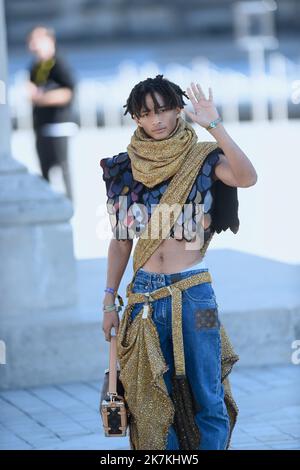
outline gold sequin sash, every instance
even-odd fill
[[[185,373],[185,366],[182,327],[182,290],[203,282],[212,282],[212,278],[209,272],[205,271],[180,280],[168,286],[164,286],[148,293],[133,293],[128,284],[126,292],[128,302],[120,322],[117,338],[118,356],[121,368],[120,378],[124,386],[125,398],[131,412],[130,429],[130,445],[132,450],[145,449],[160,450],[166,448],[168,431],[169,427],[174,421],[175,408],[166,386],[163,375],[168,369],[166,362],[161,350],[159,335],[152,319],[153,308],[152,301],[172,295],[172,334],[175,371],[176,377],[183,377]],[[238,361],[239,357],[235,352],[223,325],[221,323],[220,332],[222,348],[221,355],[221,379],[224,389],[224,398],[230,421],[230,428],[227,449],[229,446],[232,432],[235,425],[238,413],[238,407],[232,395],[230,384],[228,377],[234,364]],[[135,318],[131,322],[131,309],[137,303],[144,303]],[[160,408],[163,412],[159,413]]]
[[[185,375],[185,365],[182,329],[182,290],[186,289],[195,285],[207,282],[212,282],[211,274],[207,271],[195,274],[176,282],[175,282],[170,285],[159,288],[151,292],[143,293],[139,293],[127,292],[129,306],[137,303],[144,302],[144,306],[142,308],[142,317],[143,319],[147,318],[150,313],[151,316],[153,311],[151,302],[158,299],[161,299],[170,295],[172,296],[172,335],[174,360],[176,375]]]

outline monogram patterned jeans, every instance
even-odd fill
[[[218,307],[214,291],[210,281],[182,290],[182,322],[186,372],[197,406],[197,411],[195,419],[201,434],[201,438],[199,450],[225,450],[229,437],[229,418],[224,400],[224,390],[221,380],[221,348],[220,325],[218,314]],[[160,341],[162,352],[169,369],[163,376],[170,396],[172,392],[171,378],[174,372],[174,364],[172,339],[171,296],[152,301],[153,309],[152,318],[156,326]],[[161,287],[166,286],[197,273],[207,271],[207,268],[196,269],[170,274],[165,274],[145,271],[141,268],[137,271],[133,287],[133,292],[138,293],[151,292]],[[175,450],[180,449],[178,439],[173,425],[170,425],[166,450]],[[132,321],[141,308],[142,304],[137,302],[133,308],[131,315]]]

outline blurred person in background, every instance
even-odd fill
[[[36,26],[29,34],[27,38],[27,44],[29,51],[36,57],[29,67],[30,75],[30,81],[28,85],[33,114],[33,124],[36,141],[36,147],[43,177],[49,182],[49,170],[56,165],[61,167],[67,196],[72,200],[72,192],[68,158],[68,137],[74,133],[75,122],[71,122],[71,107],[73,99],[75,86],[74,79],[64,59],[57,54],[55,34],[53,30],[43,26]]]

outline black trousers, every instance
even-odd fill
[[[67,196],[72,200],[72,192],[68,158],[68,137],[65,136],[57,137],[44,136],[38,131],[35,132],[36,142],[36,148],[40,164],[43,177],[49,182],[49,172],[52,167],[56,165],[61,166]]]

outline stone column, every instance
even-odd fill
[[[73,237],[70,219],[74,213],[71,201],[62,194],[54,192],[48,183],[38,175],[29,174],[26,167],[12,158],[10,140],[11,127],[7,97],[8,93],[7,70],[6,36],[4,10],[4,1],[0,0],[0,261],[0,340],[4,340],[6,345],[6,366],[1,366],[0,375],[3,386],[18,385],[18,374],[23,377],[34,372],[34,361],[38,361],[39,347],[47,349],[47,334],[42,335],[46,344],[40,345],[41,339],[30,334],[30,323],[34,323],[36,328],[49,317],[50,310],[61,308],[69,308],[76,304],[76,267],[73,251]],[[27,363],[23,356],[28,352],[26,341],[33,342],[34,354],[29,354]]]

